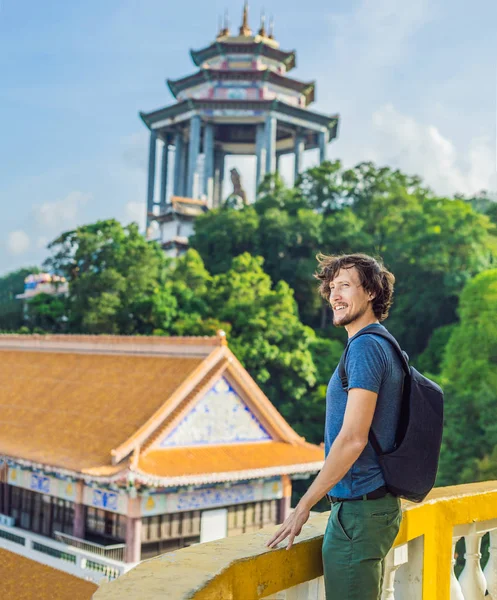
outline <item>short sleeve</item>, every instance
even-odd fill
[[[364,335],[351,342],[347,355],[345,367],[349,389],[356,388],[364,389],[375,393],[379,393],[380,387],[388,368],[388,363],[386,355],[380,343],[370,335]]]

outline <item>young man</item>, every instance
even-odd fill
[[[348,335],[348,351],[345,365],[349,391],[343,389],[337,370],[333,373],[326,393],[325,456],[324,466],[295,509],[266,545],[272,548],[288,537],[288,550],[299,534],[313,506],[327,494],[333,505],[323,541],[322,555],[327,600],[380,600],[383,579],[383,560],[393,544],[401,523],[400,500],[388,493],[376,455],[368,440],[369,431],[372,426],[383,452],[393,451],[402,395],[404,376],[400,361],[389,341],[374,334],[383,327],[380,322],[387,318],[393,295],[394,276],[372,257],[360,254],[341,256],[319,256],[319,270],[316,276],[321,282],[319,292],[332,305],[334,326],[346,328]],[[355,335],[364,330],[369,331],[355,340]]]

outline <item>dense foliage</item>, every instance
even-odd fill
[[[497,423],[495,417],[497,410],[497,269],[492,269],[478,275],[467,285],[461,295],[459,307],[460,323],[453,328],[445,352],[442,368],[441,380],[446,390],[446,404],[447,424],[441,478],[443,482],[480,480],[497,478]]]
[[[469,202],[437,197],[421,186],[420,180],[386,168],[379,169],[367,162],[349,170],[343,170],[338,162],[323,164],[306,172],[293,190],[286,188],[278,177],[266,180],[261,187],[257,202],[240,211],[221,209],[210,212],[198,219],[192,242],[213,274],[225,271],[232,257],[244,252],[263,257],[266,271],[273,281],[285,280],[294,291],[302,321],[315,329],[326,331],[330,316],[315,291],[316,283],[312,276],[316,266],[316,253],[321,252],[328,254],[356,251],[382,256],[386,264],[397,277],[395,303],[389,321],[389,327],[410,354],[418,355],[425,349],[432,332],[438,327],[455,321],[458,296],[464,285],[472,276],[489,266],[495,249],[494,226],[487,216],[474,210]]]
[[[305,171],[294,188],[287,188],[278,176],[268,176],[259,189],[257,202],[238,210],[225,207],[208,212],[196,221],[196,232],[191,241],[192,249],[178,260],[167,259],[157,244],[145,241],[134,224],[124,227],[112,219],[65,232],[50,244],[51,256],[44,266],[69,280],[69,297],[40,296],[29,302],[25,324],[32,330],[153,335],[211,335],[221,328],[227,332],[230,347],[297,431],[313,442],[322,441],[326,385],[343,349],[346,332],[333,328],[329,309],[316,293],[316,255],[359,251],[380,256],[397,278],[394,308],[386,324],[421,369],[443,383],[447,393],[447,420],[440,483],[497,476],[497,428],[491,418],[497,408],[497,312],[497,270],[491,268],[497,255],[495,203],[484,194],[476,198],[447,198],[435,196],[418,178],[365,162],[347,170],[336,160]],[[0,328],[17,330],[23,322],[20,305],[8,305],[27,269],[0,279]]]
[[[15,331],[21,328],[24,322],[22,302],[15,297],[24,292],[24,281],[27,275],[31,273],[36,273],[40,270],[36,267],[31,268],[23,268],[8,274],[0,278],[0,330],[5,331]]]

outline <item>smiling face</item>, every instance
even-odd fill
[[[329,283],[330,293],[329,301],[333,310],[333,324],[338,327],[345,327],[349,325],[353,325],[354,332],[371,322],[377,321],[372,308],[372,294],[366,291],[361,283],[358,271],[355,267],[341,269],[333,280]]]

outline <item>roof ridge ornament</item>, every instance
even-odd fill
[[[224,19],[223,17],[219,17],[219,32],[216,39],[218,39],[229,36],[230,32],[229,25],[230,27],[228,9],[225,9],[224,15]]]
[[[274,40],[274,18],[275,17],[271,16],[269,24],[269,31],[268,38],[272,40]]]
[[[266,19],[264,9],[262,9],[261,14],[260,28],[258,34],[258,35],[262,37],[267,37],[267,33],[265,27],[265,23]]]
[[[247,37],[252,35],[252,31],[250,28],[248,21],[248,13],[249,7],[248,0],[245,0],[243,12],[243,15],[242,24],[239,31],[240,36],[244,36]]]

